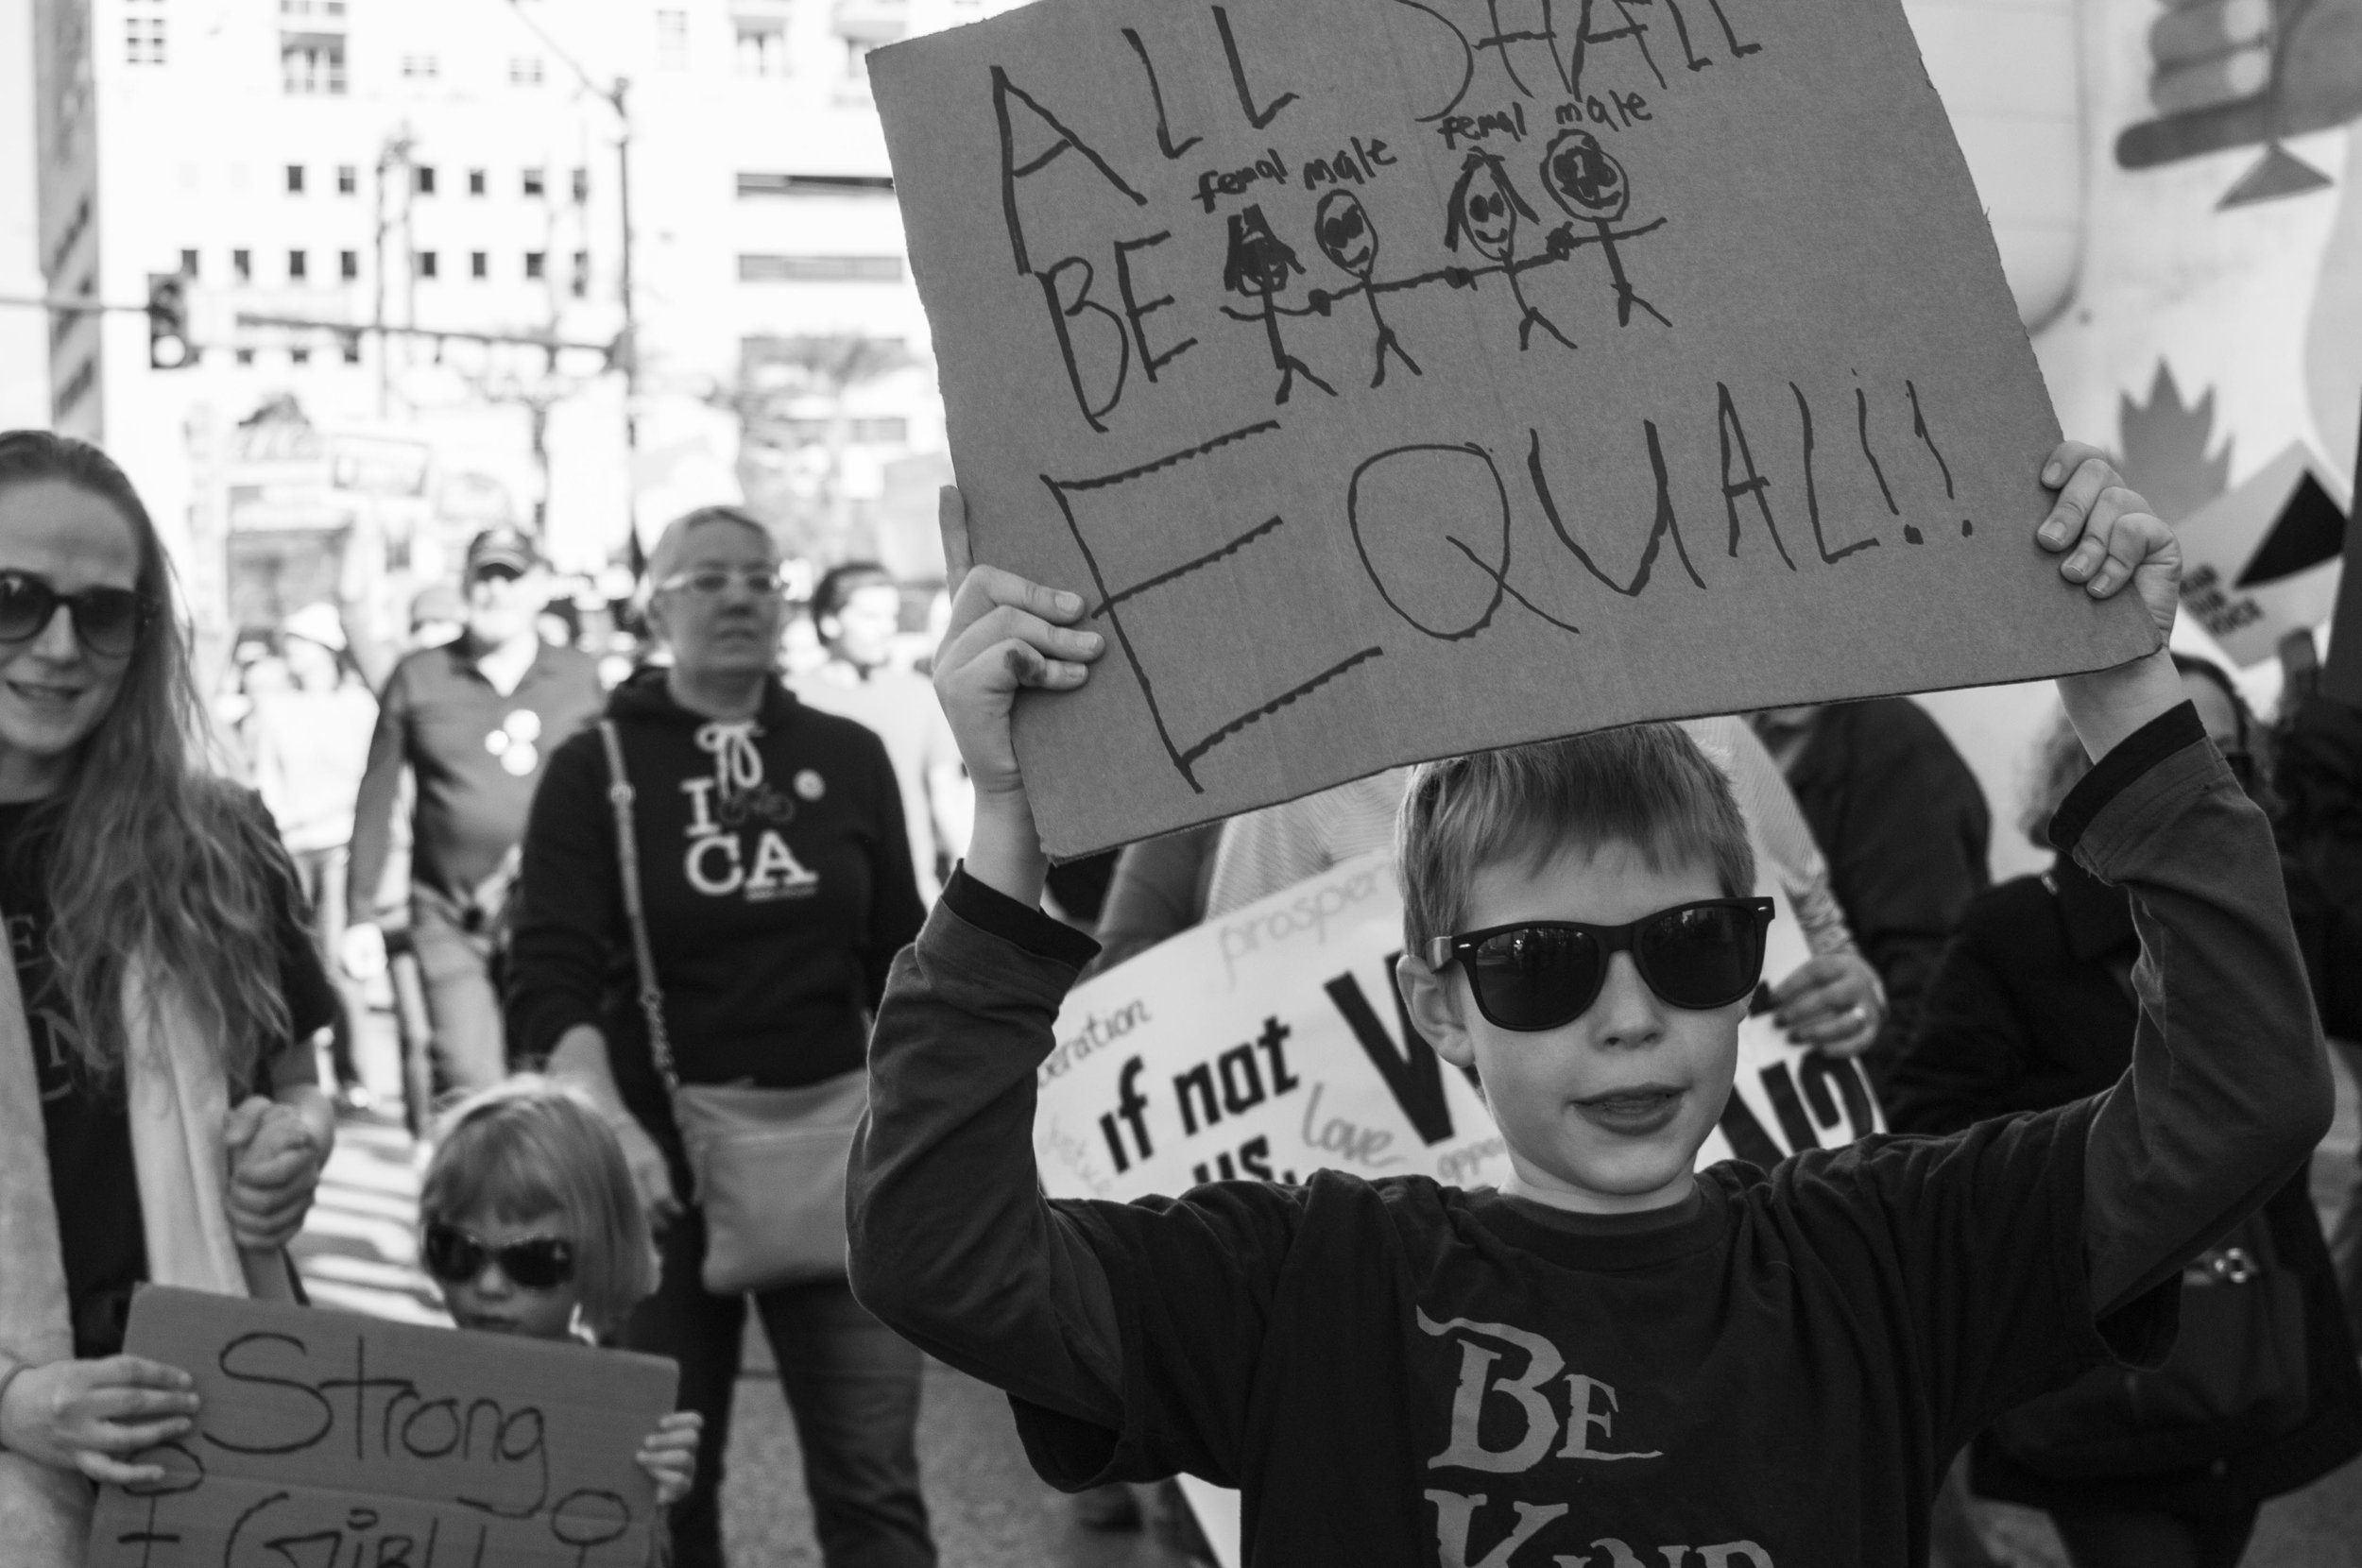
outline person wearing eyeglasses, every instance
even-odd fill
[[[388,952],[374,903],[391,845],[392,814],[403,768],[414,776],[409,939],[423,982],[436,1068],[445,1087],[471,1091],[497,1081],[507,1067],[495,968],[527,812],[547,758],[565,740],[597,716],[606,698],[594,661],[575,649],[549,646],[537,623],[548,597],[547,575],[533,539],[510,527],[480,532],[468,547],[463,572],[467,628],[455,641],[407,655],[385,682],[354,810],[342,964],[353,979],[366,981],[385,970]]]
[[[187,625],[156,530],[127,476],[95,447],[44,432],[0,433],[0,897],[12,961],[0,974],[0,1551],[10,1568],[64,1568],[81,1562],[94,1484],[162,1480],[140,1452],[187,1431],[197,1404],[186,1371],[121,1354],[131,1298],[143,1282],[291,1300],[295,1289],[283,1249],[300,1227],[334,1138],[334,1115],[317,1082],[316,1040],[336,1015],[337,999],[308,936],[296,876],[266,810],[203,766],[208,724],[191,675]]]
[[[647,623],[673,657],[617,687],[607,705],[631,792],[632,847],[670,1052],[680,1082],[796,1089],[859,1072],[891,962],[923,919],[895,774],[884,745],[867,727],[802,704],[775,673],[784,605],[776,543],[759,520],[734,508],[706,508],[669,524],[650,558]],[[508,1004],[520,1047],[598,1104],[613,1123],[660,1239],[662,1282],[623,1326],[621,1343],[678,1361],[682,1407],[701,1412],[710,1439],[671,1524],[678,1568],[721,1564],[718,1495],[748,1296],[710,1294],[701,1283],[709,1235],[639,998],[604,736],[577,735],[552,757],[526,830]],[[935,1559],[915,1457],[921,1355],[861,1307],[841,1277],[752,1292],[798,1428],[821,1554],[830,1568],[929,1568]]]
[[[814,708],[853,719],[879,734],[894,762],[922,900],[931,904],[940,888],[939,872],[964,854],[973,810],[972,796],[955,744],[927,677],[893,661],[893,647],[899,622],[902,591],[882,567],[873,562],[852,562],[830,569],[816,584],[811,607],[813,623],[829,656],[826,662],[792,682],[798,698]]]

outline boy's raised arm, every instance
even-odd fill
[[[2328,1127],[2333,1103],[2328,1064],[2294,936],[2269,826],[2208,742],[2164,646],[2141,660],[2058,682],[2064,707],[2097,766],[2056,813],[2053,841],[2094,873],[2130,892],[2144,955],[2132,977],[2141,1006],[2132,1064],[2093,1122],[2084,1163],[2084,1235],[2093,1304],[2103,1316],[2154,1287],[2255,1207],[2302,1165]],[[2178,593],[2179,550],[2172,535],[2095,449],[2069,443],[2055,452],[2043,477],[2062,497],[2037,536],[2045,548],[2064,554],[2060,571],[2099,599],[2132,587],[2163,631],[2170,632]]]
[[[897,958],[870,1048],[870,1109],[847,1171],[853,1284],[862,1301],[899,1331],[946,1360],[1041,1406],[1114,1429],[1122,1426],[1121,1357],[1110,1285],[1089,1247],[1040,1195],[1033,1148],[1034,1072],[1047,1049],[1059,1000],[1096,946],[1036,909],[1046,867],[1009,735],[1009,714],[1019,689],[1069,690],[1080,684],[1101,638],[1065,625],[1082,617],[1083,602],[987,567],[970,571],[964,512],[955,491],[945,491],[944,527],[950,579],[959,586],[933,677],[976,788],[975,827],[967,857],[917,942]]]

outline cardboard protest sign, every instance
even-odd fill
[[[987,21],[881,49],[869,57],[980,559],[1085,592],[1111,652],[1081,695],[1020,704],[1017,737],[1047,844],[1066,856],[1290,797],[1398,762],[1635,721],[2038,676],[2120,661],[2155,643],[2135,605],[2078,601],[2028,537],[2047,503],[2035,473],[2057,431],[1969,180],[1896,0],[1043,0]]]
[[[2336,599],[2349,488],[2306,443],[2292,443],[2266,467],[2175,525],[2183,551],[2182,603],[2218,641],[2230,658],[2242,667],[2270,657],[2286,633],[2315,627],[2329,616]]]
[[[571,1345],[402,1324],[323,1310],[148,1287],[134,1300],[126,1350],[184,1370],[194,1377],[202,1405],[195,1431],[135,1457],[167,1471],[161,1485],[102,1490],[87,1561],[90,1568],[217,1568],[253,1563],[317,1564],[320,1568],[642,1567],[649,1559],[655,1488],[632,1456],[673,1403],[677,1372],[669,1360]]]
[[[1402,910],[1388,855],[1379,851],[1179,935],[1071,991],[1057,1019],[1057,1046],[1039,1069],[1036,1145],[1044,1188],[1053,1196],[1126,1200],[1233,1177],[1301,1181],[1324,1167],[1377,1178],[1415,1173],[1463,1186],[1496,1185],[1509,1173],[1504,1147],[1473,1084],[1435,1055],[1403,1014],[1392,971],[1402,947]],[[1741,1023],[1737,1094],[1700,1156],[1701,1166],[1734,1155],[1768,1166],[1798,1149],[1839,1145],[1883,1126],[1859,1066],[1792,1048],[1763,1011]],[[1808,957],[1798,923],[1776,887],[1763,888],[1780,905],[1767,946],[1766,979],[1782,980]]]

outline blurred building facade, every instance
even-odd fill
[[[595,570],[688,505],[746,499],[818,557],[875,550],[889,466],[943,448],[942,415],[863,56],[879,43],[980,16],[998,0],[34,0],[40,264],[50,295],[136,306],[161,275],[187,280],[191,353],[185,366],[153,368],[147,319],[138,311],[50,315],[48,388],[56,428],[103,441],[128,467],[159,518],[208,630],[225,630],[334,588],[351,602],[445,572],[467,533],[494,520],[538,525],[561,567]]]

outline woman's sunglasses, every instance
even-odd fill
[[[479,1276],[488,1261],[497,1262],[503,1273],[519,1288],[533,1291],[550,1290],[567,1283],[574,1274],[573,1244],[560,1237],[537,1236],[492,1248],[455,1227],[436,1221],[426,1228],[421,1258],[429,1273],[444,1283],[464,1283]]]
[[[39,636],[51,622],[61,604],[69,607],[77,638],[88,652],[106,656],[124,656],[135,650],[158,611],[153,600],[132,589],[98,586],[72,595],[60,594],[45,579],[20,571],[0,571],[0,644],[21,643]]]
[[[1712,899],[1669,908],[1627,925],[1610,927],[1570,922],[1528,922],[1429,940],[1425,957],[1438,970],[1456,961],[1464,964],[1479,1013],[1496,1027],[1519,1032],[1556,1029],[1581,1016],[1598,999],[1614,953],[1629,950],[1643,980],[1668,1005],[1687,1010],[1711,1010],[1749,997],[1761,978],[1766,932],[1775,906],[1769,897]]]

